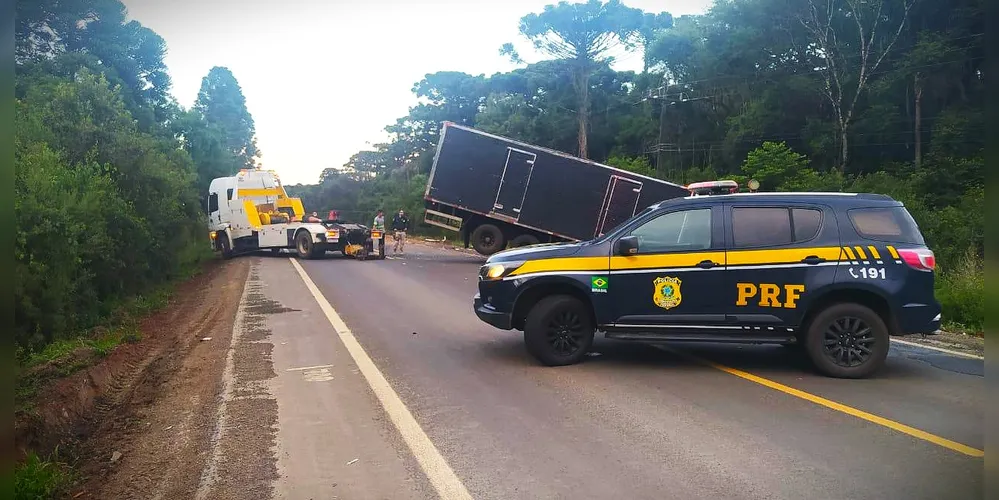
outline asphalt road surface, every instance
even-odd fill
[[[251,257],[260,294],[281,313],[266,317],[274,375],[266,390],[277,403],[274,494],[283,498],[459,498],[508,499],[567,498],[900,499],[981,498],[983,494],[984,402],[983,362],[910,346],[894,345],[885,370],[870,380],[842,380],[820,377],[790,351],[781,347],[692,344],[648,345],[597,339],[593,355],[578,365],[556,368],[541,367],[525,351],[520,333],[494,329],[476,319],[470,307],[481,257],[423,245],[410,245],[404,258],[362,262],[333,256],[322,260],[300,261],[285,257]]]

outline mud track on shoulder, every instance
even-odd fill
[[[71,451],[82,482],[69,495],[74,498],[126,499],[133,498],[192,498],[197,489],[214,429],[221,388],[221,378],[238,305],[251,268],[251,257],[222,262],[195,279],[179,287],[167,307],[143,321],[141,342],[120,346],[97,365],[60,381],[42,394],[38,401],[47,401],[40,413],[41,421],[58,423],[42,432],[44,442],[60,439]]]

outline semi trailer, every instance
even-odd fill
[[[424,196],[426,210],[424,220],[427,224],[459,232],[466,248],[470,246],[480,254],[490,255],[506,248],[540,243],[588,240],[599,236],[632,217],[638,211],[657,202],[691,194],[684,186],[623,170],[550,149],[532,145],[449,122],[444,122]]]

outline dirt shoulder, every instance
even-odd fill
[[[74,498],[188,498],[196,490],[216,420],[220,383],[236,312],[250,268],[249,258],[210,264],[203,273],[177,287],[166,307],[144,319],[140,324],[141,341],[121,344],[102,360],[67,377],[55,380],[39,391],[29,411],[15,417],[16,448],[22,452],[31,449],[44,456],[59,446],[61,459],[69,458],[79,480],[69,495]]]
[[[946,332],[942,331],[933,335],[911,335],[898,337],[899,340],[916,343],[922,345],[955,351],[960,353],[983,357],[985,356],[985,340],[983,336],[979,336],[962,333]]]

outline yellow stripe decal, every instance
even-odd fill
[[[857,254],[861,260],[867,260],[867,256],[862,247],[858,246],[854,246],[855,250],[856,250]]]
[[[850,247],[843,247],[843,249],[847,255],[849,260],[857,260],[857,259],[853,251]]]
[[[609,257],[569,257],[567,258],[561,258],[543,259],[528,261],[518,269],[511,273],[511,276],[542,272],[575,271],[584,271],[591,270],[599,272],[606,272],[609,266]]]
[[[710,260],[719,264],[725,264],[725,252],[718,251],[716,252],[701,252],[678,254],[655,254],[632,256],[613,256],[610,260],[610,270],[645,269],[681,267],[691,267],[705,260]]]
[[[721,264],[736,265],[763,265],[800,263],[807,256],[816,256],[831,261],[839,261],[844,248],[836,247],[814,247],[806,248],[732,251],[728,252],[714,251],[671,254],[654,254],[630,256],[596,257],[565,257],[530,260],[509,275],[516,276],[545,272],[561,272],[582,271],[605,272],[609,270],[631,270],[693,267],[706,259]]]
[[[892,256],[895,259],[899,259],[900,257],[896,250],[893,246],[889,245],[888,244],[887,248],[889,252]]]
[[[281,189],[277,188],[240,188],[237,193],[239,197],[250,197],[279,196],[283,194]]]
[[[840,251],[839,247],[814,247],[812,248],[800,248],[757,250],[731,251],[727,253],[728,265],[753,265],[799,263],[808,256],[816,256],[827,260],[834,261],[839,259]]]
[[[881,259],[880,253],[878,251],[873,245],[869,245],[868,248],[870,252],[874,259]]]

